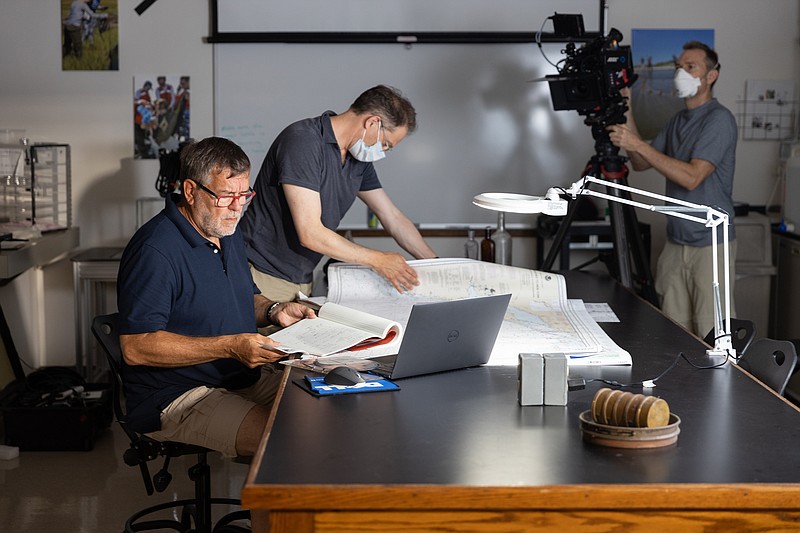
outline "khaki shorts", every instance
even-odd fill
[[[304,283],[300,284],[281,279],[258,271],[251,263],[250,268],[254,282],[264,296],[273,301],[285,302],[296,300],[298,292],[303,292],[307,297],[311,295],[312,283]]]
[[[236,438],[240,425],[249,411],[256,405],[271,406],[275,399],[282,375],[282,369],[272,365],[265,365],[262,370],[260,379],[252,386],[238,390],[231,390],[201,386],[188,391],[171,402],[161,413],[161,430],[146,435],[158,441],[168,440],[198,445],[220,451],[224,456],[236,457]]]
[[[696,247],[677,244],[667,241],[658,260],[655,287],[661,301],[662,312],[696,335],[702,338],[714,328],[714,291],[712,285],[712,246]],[[735,308],[733,300],[733,294],[735,274],[734,263],[736,255],[736,240],[729,243],[731,262],[730,266],[731,316],[735,317]],[[724,276],[721,272],[719,276],[720,292],[720,302],[723,307],[723,316],[725,301],[725,283]],[[720,267],[724,266],[723,257],[723,245],[718,247],[718,258]]]

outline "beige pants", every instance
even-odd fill
[[[714,328],[714,302],[715,296],[712,284],[712,246],[698,247],[680,245],[667,241],[658,261],[655,287],[660,299],[662,312],[688,330],[702,338]],[[735,308],[733,300],[734,268],[736,253],[736,241],[730,241],[731,317],[735,316]],[[719,276],[720,292],[720,301],[724,316],[725,294],[725,283],[724,274],[720,271]],[[718,247],[719,266],[724,266],[723,245]]]
[[[250,269],[254,282],[264,296],[273,301],[278,301],[283,302],[296,300],[298,292],[303,292],[306,296],[310,296],[312,287],[312,283],[306,283],[298,284],[285,280],[260,272],[250,263]]]
[[[235,457],[237,453],[235,444],[239,427],[247,414],[255,405],[271,406],[275,399],[282,375],[282,369],[272,365],[266,365],[262,367],[261,378],[253,385],[247,388],[233,391],[225,389],[201,386],[186,392],[168,405],[161,413],[161,430],[146,435],[156,440],[163,441],[168,440],[197,445],[220,451],[226,456]]]

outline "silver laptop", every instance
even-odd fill
[[[480,365],[487,363],[512,295],[501,295],[442,302],[415,304],[412,309],[399,350],[397,354],[372,358],[379,365],[371,371],[390,379],[397,379]]]

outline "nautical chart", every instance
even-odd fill
[[[420,285],[409,292],[400,293],[384,279],[367,267],[339,262],[330,266],[328,272],[328,300],[398,322],[405,326],[414,303],[449,300],[510,293],[512,297],[489,363],[491,365],[517,365],[519,352],[562,352],[570,354],[572,364],[631,364],[630,355],[615,344],[594,321],[581,303],[567,300],[564,277],[557,274],[458,258],[409,261],[418,273]],[[391,345],[383,350],[392,350]]]

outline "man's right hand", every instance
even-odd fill
[[[392,252],[378,252],[377,259],[369,266],[376,272],[389,281],[395,288],[399,292],[409,291],[419,284],[418,276],[415,270],[409,265],[401,254]]]
[[[239,361],[248,367],[253,368],[277,361],[287,356],[285,353],[270,349],[269,346],[278,344],[268,337],[255,333],[246,333],[244,334],[234,335],[235,340],[230,351],[233,358]]]

